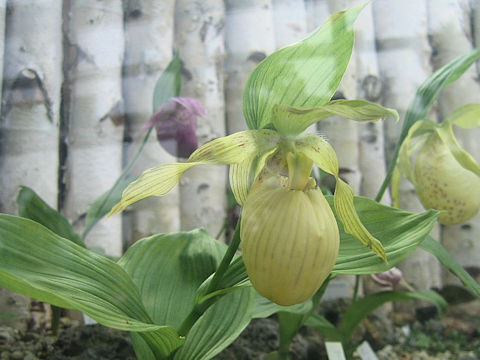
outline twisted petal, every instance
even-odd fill
[[[280,133],[296,135],[301,133],[311,125],[321,120],[334,115],[340,116],[357,121],[376,121],[391,117],[397,120],[399,117],[397,111],[365,100],[333,100],[322,106],[311,108],[286,106],[284,105],[275,105],[272,110],[273,124]]]
[[[207,143],[196,150],[185,163],[170,163],[146,170],[139,178],[128,186],[123,193],[121,201],[115,205],[109,214],[110,216],[124,210],[129,205],[144,198],[151,196],[162,196],[168,193],[178,182],[182,174],[187,170],[196,165],[207,164],[242,164],[246,167],[248,162],[251,164],[259,154],[263,153],[275,147],[277,136],[275,132],[270,130],[247,130],[225,137],[219,138]],[[242,179],[236,180],[239,184],[232,185],[239,192],[243,191],[246,185],[245,177],[248,176],[244,170],[237,174]]]
[[[345,232],[353,235],[376,254],[386,261],[386,256],[385,251],[380,241],[373,237],[361,222],[355,210],[353,201],[354,195],[353,189],[347,184],[339,178],[338,169],[338,161],[334,149],[323,139],[313,134],[309,134],[297,141],[296,146],[297,150],[302,152],[308,157],[313,160],[316,165],[336,178],[336,187],[334,197],[334,203],[335,209],[344,226]]]

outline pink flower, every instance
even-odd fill
[[[371,274],[372,279],[382,286],[387,286],[394,287],[399,283],[403,276],[401,270],[395,267],[394,267],[389,270],[385,272],[376,274]]]
[[[161,145],[166,151],[175,156],[184,158],[188,158],[192,152],[196,150],[198,146],[198,141],[196,133],[197,121],[197,116],[205,116],[205,109],[201,103],[196,99],[185,97],[174,97],[169,99],[167,103],[161,106],[145,125],[143,131],[155,126],[158,140]]]

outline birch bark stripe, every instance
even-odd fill
[[[427,38],[427,1],[379,0],[373,3],[373,8],[379,65],[381,74],[385,85],[383,105],[397,109],[402,119],[409,104],[418,87],[431,72],[431,68],[429,64],[430,50]],[[419,289],[427,289],[440,285],[440,272],[438,264],[434,258],[418,249],[413,255],[403,262],[400,267],[404,273],[405,279]],[[400,204],[402,208],[413,211],[424,211],[415,194],[412,185],[403,179],[400,184]],[[387,158],[391,156],[400,132],[401,123],[385,122]]]
[[[58,125],[59,119],[62,58],[62,39],[61,35],[62,13],[61,1],[38,1],[14,0],[9,2],[9,12],[6,29],[4,76],[4,90],[2,104],[2,118],[0,122],[0,212],[16,213],[17,209],[15,201],[19,185],[31,186],[51,207],[57,208],[58,158]],[[19,329],[26,328],[25,318],[30,316],[26,309],[29,300],[19,295],[0,290],[0,310],[19,315],[14,321]]]
[[[175,42],[184,65],[184,73],[182,94],[199,100],[204,104],[206,111],[206,117],[198,119],[197,135],[200,145],[215,138],[225,136],[225,116],[223,78],[224,31],[224,5],[222,0],[208,0],[201,2],[186,0],[177,0],[176,5]],[[226,214],[226,190],[227,168],[223,166],[203,166],[190,169],[182,178],[180,182],[180,194],[181,226],[184,231],[203,226],[212,236],[216,236],[223,225]]]
[[[428,1],[429,9],[428,16],[431,40],[435,55],[433,62],[435,69],[439,68],[457,57],[473,49],[471,22],[470,24],[471,10],[467,0],[461,0],[454,2],[442,0]],[[463,266],[479,269],[480,249],[480,214],[463,224],[455,226],[442,226],[442,241],[444,246],[457,260]],[[460,79],[445,88],[440,95],[438,107],[439,118],[442,120],[458,107],[470,103],[480,103],[480,86],[478,82],[478,73],[475,66],[471,66]],[[480,128],[468,130],[455,128],[455,132],[460,143],[479,163],[480,160]],[[444,279],[446,283],[461,284],[457,278],[445,270]]]
[[[123,128],[121,86],[121,70],[124,46],[123,29],[123,14],[120,0],[113,0],[102,2],[94,0],[70,1],[67,38],[70,48],[68,62],[70,68],[68,72],[69,98],[69,122],[66,191],[64,210],[69,220],[73,221],[78,229],[82,225],[82,218],[90,204],[111,187],[121,172]],[[108,255],[120,256],[122,252],[121,225],[120,216],[101,221],[89,234],[85,242],[90,247],[95,246],[103,248]]]
[[[0,100],[2,97],[2,90],[3,74],[4,56],[5,28],[6,6],[6,0],[0,0]]]
[[[174,0],[144,0],[134,2],[130,1],[126,9],[124,78],[123,85],[128,138],[132,139],[131,143],[127,145],[127,162],[134,156],[144,137],[140,130],[156,109],[152,109],[152,100],[154,87],[161,74],[173,56],[173,38]],[[127,211],[125,217],[132,219],[131,223],[132,227],[125,232],[124,237],[128,243],[153,234],[160,233],[177,232],[180,228],[179,193],[178,188],[174,188],[170,193],[163,197],[150,197],[131,206],[132,212]],[[145,170],[163,163],[176,162],[175,157],[169,154],[158,144],[155,134],[152,133],[133,169],[132,174],[138,175]]]
[[[242,100],[244,87],[249,74],[258,63],[275,50],[275,43],[271,0],[246,0],[242,1],[232,0],[226,0],[226,28],[225,32],[226,42],[226,52],[227,56],[225,66],[226,79],[225,84],[225,90],[227,125],[228,133],[231,134],[240,131],[245,130],[247,126],[242,114]]]

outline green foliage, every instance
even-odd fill
[[[438,259],[440,263],[448,269],[458,277],[466,287],[473,291],[474,294],[480,299],[480,286],[463,268],[455,259],[439,242],[434,240],[432,237],[428,236],[420,245],[423,250],[427,251],[433,255]]]
[[[172,97],[179,97],[181,90],[181,63],[178,54],[174,54],[174,56],[160,77],[155,86],[153,94],[153,107],[152,111],[155,112],[159,109],[160,106],[167,102],[168,99]]]
[[[30,297],[61,307],[81,311],[101,324],[122,330],[137,331],[160,359],[181,345],[182,341],[171,326],[154,325],[142,302],[139,292],[127,273],[119,265],[76,244],[55,234],[41,225],[33,221],[0,213],[0,286]]]
[[[19,216],[33,220],[44,226],[63,238],[69,239],[78,245],[84,247],[85,246],[79,235],[75,233],[72,227],[65,217],[59,213],[59,212],[52,208],[31,189],[25,186],[21,186],[16,201],[18,205],[18,210]]]

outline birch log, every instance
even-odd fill
[[[226,79],[225,84],[225,93],[227,124],[228,134],[247,129],[242,113],[242,99],[244,87],[247,79],[254,67],[268,55],[275,50],[275,42],[271,0],[246,0],[242,1],[232,0],[226,0],[226,27],[225,31],[227,56],[225,66]]]
[[[431,72],[430,60],[430,49],[427,37],[427,1],[379,0],[373,3],[373,8],[379,65],[384,84],[384,96],[383,105],[396,109],[403,120],[407,108],[418,87]],[[440,269],[437,260],[422,250],[418,250],[400,265],[407,282],[411,283],[416,289],[427,289],[440,286]],[[414,192],[413,187],[409,182],[403,179],[400,184],[400,207],[412,211],[424,211]],[[401,123],[385,122],[385,128],[387,157],[390,158],[400,133]]]
[[[123,89],[128,137],[132,140],[127,149],[126,160],[130,160],[135,154],[140,146],[144,136],[141,132],[141,128],[148,120],[153,113],[152,102],[154,87],[161,74],[172,58],[173,38],[174,0],[143,0],[141,1],[129,1],[126,9],[124,74]],[[170,193],[162,197],[151,197],[134,204],[126,216],[131,219],[132,228],[124,234],[126,243],[154,234],[173,232],[180,230],[179,191],[175,187]],[[138,175],[145,170],[163,163],[175,162],[176,158],[165,151],[158,143],[154,134],[151,135],[135,165],[132,173]]]
[[[435,69],[441,67],[455,58],[473,49],[473,40],[470,19],[472,14],[467,0],[450,1],[446,0],[429,0],[428,15],[430,36],[435,56],[432,61]],[[445,247],[457,260],[461,265],[479,270],[480,248],[480,214],[462,225],[442,227],[442,241]],[[480,85],[478,79],[478,73],[475,66],[471,66],[460,79],[445,88],[440,95],[438,107],[439,118],[443,119],[458,107],[470,103],[480,103]],[[469,130],[455,128],[458,141],[476,160],[480,161],[480,128]],[[449,272],[445,271],[445,282],[459,284],[459,280]]]
[[[6,7],[6,0],[0,0],[0,99],[2,99],[2,88],[3,76],[4,54],[5,31]]]
[[[20,184],[31,187],[52,207],[57,208],[58,156],[58,125],[59,121],[62,57],[62,8],[61,1],[35,1],[16,0],[9,2],[9,12],[6,31],[4,75],[4,89],[2,103],[2,118],[0,122],[0,212],[14,213],[18,210],[15,201]],[[30,300],[0,288],[0,311],[19,315],[9,322],[19,329],[25,329],[29,313],[25,310]],[[4,12],[4,1],[1,7]]]
[[[78,229],[81,225],[83,216],[91,203],[111,187],[121,173],[123,128],[121,85],[121,74],[124,45],[122,4],[120,0],[101,1],[92,0],[76,1],[68,2],[66,39],[68,46],[66,96],[68,100],[66,119],[68,123],[68,154],[66,166],[66,190],[64,211],[69,220],[73,221]],[[86,242],[89,247],[95,246],[102,247],[108,255],[120,256],[122,252],[121,225],[121,216],[116,216],[98,223],[88,236]]]
[[[304,0],[273,0],[273,19],[274,29],[275,45],[277,49],[294,43],[304,38],[307,33],[307,20],[305,4]]]
[[[362,11],[355,23],[355,35],[354,52],[351,60],[356,66],[357,88],[357,98],[375,102],[382,102],[382,83],[379,72],[375,41],[375,33],[372,6],[370,2]],[[384,137],[384,121],[377,122],[358,123],[357,127],[359,139],[358,155],[359,161],[359,170],[362,175],[360,185],[359,194],[374,199],[386,175],[386,165]],[[384,330],[390,329],[388,317],[393,308],[392,303],[387,303],[375,311],[378,321],[385,323]],[[367,275],[362,278],[362,288],[365,294],[375,293],[384,290]],[[390,205],[390,197],[388,193],[383,198],[383,203]],[[359,5],[362,1],[355,0],[350,2],[349,7]]]
[[[175,16],[175,41],[181,59],[184,65],[184,74],[182,92],[184,96],[196,98],[204,104],[206,111],[206,117],[198,119],[197,135],[200,145],[215,138],[225,136],[225,114],[223,80],[224,32],[224,19],[225,13],[223,0],[207,0],[200,3],[189,0],[177,0]],[[182,178],[180,184],[180,200],[181,226],[184,231],[203,226],[212,236],[216,236],[223,226],[226,215],[226,190],[227,168],[223,166],[201,166],[189,170]]]

